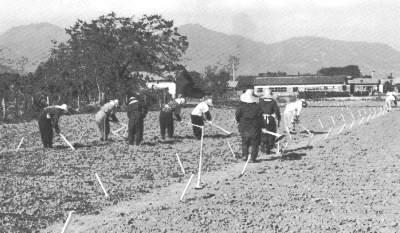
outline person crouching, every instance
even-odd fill
[[[236,111],[235,117],[237,122],[239,123],[239,131],[241,136],[242,142],[242,159],[247,160],[249,153],[249,147],[251,147],[251,161],[256,163],[260,141],[261,132],[262,124],[262,110],[258,104],[258,98],[254,96],[252,88],[247,90],[240,97],[240,103]]]
[[[49,107],[44,108],[39,117],[38,122],[41,138],[44,148],[52,148],[53,142],[53,128],[56,133],[56,134],[60,134],[60,129],[58,123],[61,116],[67,113],[68,113],[68,108],[66,104],[62,104],[64,105],[47,106]]]
[[[180,122],[181,120],[180,114],[182,105],[185,103],[185,99],[181,97],[180,97],[171,101],[163,106],[160,112],[159,119],[160,127],[160,131],[162,140],[165,140],[165,137],[166,129],[168,134],[168,138],[171,139],[173,138],[174,130],[174,115],[176,119],[176,120]]]
[[[129,121],[128,124],[128,144],[130,145],[134,145],[134,143],[138,146],[139,146],[143,139],[144,123],[144,117],[145,119],[147,113],[147,109],[146,107],[137,97],[133,96],[134,97],[130,97],[127,109],[127,113]]]
[[[98,112],[96,113],[95,118],[99,133],[101,134],[100,139],[101,141],[105,140],[106,141],[110,132],[110,117],[112,122],[118,123],[119,121],[116,117],[115,113],[118,107],[119,102],[116,98],[116,100],[112,100],[102,106]]]
[[[193,125],[193,132],[195,137],[200,140],[203,132],[202,133],[202,128],[198,127],[200,126],[204,126],[204,119],[210,123],[212,123],[212,117],[211,119],[210,109],[213,105],[212,100],[213,99],[209,98],[204,101],[196,105],[191,114],[191,122]]]

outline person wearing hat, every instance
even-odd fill
[[[133,96],[129,98],[129,101],[127,109],[127,113],[129,121],[128,124],[128,144],[131,145],[137,144],[135,145],[139,146],[143,138],[144,124],[144,118],[146,117],[147,113],[147,109],[145,105],[140,101],[138,97],[134,96]]]
[[[236,110],[235,118],[239,125],[239,131],[241,136],[242,142],[242,159],[247,161],[249,154],[249,147],[251,147],[251,161],[256,163],[260,141],[262,121],[262,110],[258,103],[258,97],[254,96],[254,91],[251,89],[247,89],[240,97],[240,103]]]
[[[111,117],[111,121],[117,123],[120,121],[117,119],[115,114],[119,104],[119,101],[116,99],[110,101],[102,106],[98,112],[96,113],[95,118],[98,129],[100,135],[100,139],[101,141],[105,140],[106,141],[110,132],[110,124],[109,122]]]
[[[179,97],[164,105],[161,109],[159,117],[160,129],[161,136],[162,140],[165,140],[165,133],[167,129],[168,137],[170,139],[172,139],[174,131],[174,117],[175,115],[175,119],[179,122],[181,121],[180,112],[181,112],[181,108],[185,102],[185,98],[181,97]]]
[[[39,129],[41,137],[41,138],[44,148],[52,148],[53,140],[53,128],[56,133],[56,134],[60,134],[60,129],[58,123],[61,116],[67,113],[68,113],[68,106],[65,104],[61,105],[57,105],[45,107],[41,113],[38,119]]]
[[[205,119],[208,123],[212,123],[212,117],[211,119],[210,109],[213,105],[212,100],[211,98],[208,98],[204,101],[203,101],[196,105],[191,114],[191,122],[193,125],[193,131],[194,135],[197,139],[201,139],[202,132],[202,128],[197,127],[199,126],[204,126],[204,121]]]
[[[263,125],[262,129],[275,133],[278,131],[279,126],[281,119],[281,115],[278,104],[273,97],[272,90],[268,89],[265,93],[260,99],[259,105],[260,105],[262,111],[263,121]],[[261,136],[261,150],[267,154],[271,153],[271,149],[275,146],[275,136],[264,132]]]
[[[296,133],[295,125],[299,123],[300,119],[300,114],[302,110],[302,108],[306,108],[307,106],[307,102],[303,99],[299,99],[299,100],[287,104],[284,111],[284,118],[285,128],[288,129],[289,133]]]

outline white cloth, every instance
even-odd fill
[[[209,111],[209,107],[206,102],[200,102],[193,110],[191,114],[192,115],[201,116],[205,113]]]
[[[254,90],[252,89],[247,89],[244,93],[240,95],[240,101],[246,103],[257,103],[259,102],[259,98],[255,97],[254,94]]]

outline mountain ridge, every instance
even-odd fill
[[[303,73],[314,73],[321,68],[335,66],[358,65],[364,74],[368,74],[374,70],[376,74],[387,75],[391,73],[400,74],[400,52],[387,44],[374,42],[347,41],[313,36],[294,37],[282,41],[267,44],[259,41],[255,41],[240,35],[231,35],[209,29],[199,24],[187,24],[177,27],[180,33],[188,37],[189,47],[182,59],[182,63],[187,66],[189,70],[203,71],[207,65],[224,65],[228,63],[229,55],[240,57],[238,74],[247,75],[255,75],[259,73],[281,71],[292,74]],[[34,71],[39,63],[45,60],[49,55],[50,50],[53,46],[52,40],[62,42],[68,39],[65,29],[43,21],[43,23],[24,25],[12,28],[0,35],[0,47],[3,51],[0,56],[15,60],[23,56],[30,59],[25,71]]]

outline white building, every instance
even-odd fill
[[[322,91],[337,92],[349,91],[346,80],[347,80],[346,76],[297,76],[275,77],[257,77],[254,81],[254,88],[255,94],[260,95],[264,95],[268,89],[272,90],[276,96],[289,96],[294,95],[298,92]]]

